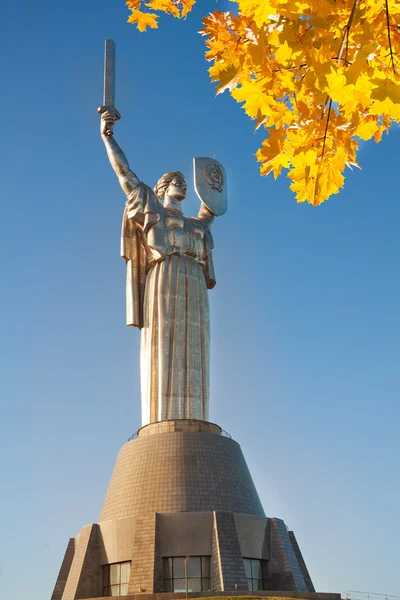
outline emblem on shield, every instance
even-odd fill
[[[226,173],[223,165],[217,160],[205,157],[194,158],[194,178],[195,190],[200,199],[215,216],[222,216],[227,210],[227,200]]]
[[[223,174],[218,164],[213,163],[213,164],[210,163],[204,167],[204,176],[211,188],[216,190],[222,194],[222,188],[224,181]]]

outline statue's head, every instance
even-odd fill
[[[178,201],[183,201],[186,196],[187,187],[185,179],[182,173],[175,171],[164,174],[158,181],[154,189],[155,193],[161,199],[165,199],[165,194]]]

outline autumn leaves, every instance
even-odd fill
[[[131,12],[131,14],[128,19],[128,23],[136,24],[138,29],[142,32],[146,30],[147,27],[154,28],[158,28],[157,20],[160,16],[155,13],[149,12],[149,9],[164,12],[178,18],[185,17],[192,8],[196,0],[187,0],[183,1],[169,0],[149,0],[149,2],[143,2],[140,0],[127,0],[126,3]]]
[[[380,141],[383,131],[387,131],[393,120],[400,120],[400,79],[390,60],[385,3],[370,0],[360,3],[341,0],[311,0],[307,2],[272,0],[266,3],[253,0],[238,0],[239,14],[216,13],[206,18],[203,33],[208,35],[208,59],[214,63],[210,70],[211,78],[218,83],[217,93],[227,88],[257,125],[265,127],[269,135],[256,155],[263,175],[271,173],[276,177],[286,168],[298,202],[306,201],[318,205],[343,187],[345,167],[357,166],[358,138]],[[395,64],[400,50],[400,3],[388,0],[391,38]]]
[[[306,201],[317,206],[343,187],[345,167],[357,166],[358,139],[380,141],[383,133],[387,132],[393,121],[400,122],[400,1],[389,0],[236,0],[236,11],[226,12],[217,11],[204,18],[202,33],[206,38],[206,59],[211,62],[210,76],[217,84],[217,94],[228,90],[258,127],[266,128],[268,134],[257,154],[262,176],[273,172],[275,179],[285,168],[298,202]],[[150,8],[183,17],[193,7],[194,1],[155,0],[146,4]],[[143,3],[129,1],[128,5],[132,11],[131,22],[136,22],[141,30],[148,21],[137,15]],[[146,13],[148,20],[153,15]]]

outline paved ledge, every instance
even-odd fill
[[[209,593],[202,592],[188,593],[187,597],[199,599],[208,598],[228,600],[228,599],[240,597],[241,600],[249,600],[256,599],[261,597],[267,600],[273,600],[276,598],[280,600],[286,599],[291,600],[341,600],[341,595],[338,593],[301,592],[275,591],[262,591],[254,592],[251,596],[242,591],[232,591]],[[123,597],[127,600],[178,600],[187,598],[185,593],[157,593],[153,594],[141,593],[134,595],[130,595]],[[111,596],[102,600],[114,600]],[[89,600],[98,600],[96,599],[86,599]]]

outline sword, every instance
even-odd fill
[[[120,115],[118,111],[115,107],[115,43],[111,38],[105,40],[104,65],[104,84],[103,105],[97,110],[101,114],[108,112],[115,116],[115,120],[120,120]],[[114,123],[110,123],[106,132],[107,136],[113,136],[113,127]]]

